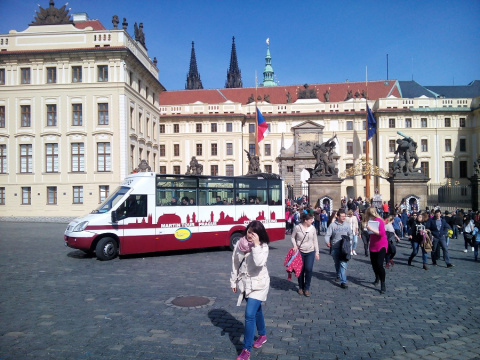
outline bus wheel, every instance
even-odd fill
[[[116,241],[112,238],[108,237],[105,237],[99,241],[96,247],[96,255],[97,259],[102,260],[110,260],[116,257],[117,255],[117,245]]]
[[[240,232],[236,232],[232,234],[230,238],[230,249],[233,251],[236,244],[240,239],[242,235]]]

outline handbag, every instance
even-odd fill
[[[300,248],[308,233],[309,232],[306,232],[300,244],[297,248],[297,252],[293,253],[293,249],[289,249],[289,250],[285,258],[284,265],[287,269],[298,255],[299,255],[300,251]],[[301,257],[301,255],[298,259],[299,264],[297,265],[302,268],[303,268],[303,261]],[[291,280],[291,271],[287,270],[288,274],[288,280]],[[297,277],[300,275],[296,273]]]
[[[351,240],[349,236],[347,235],[342,235],[341,253],[341,257],[342,257],[344,261],[349,261],[351,258],[351,251],[352,247],[351,244]]]

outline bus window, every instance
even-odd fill
[[[196,190],[186,189],[161,189],[157,188],[157,197],[156,206],[166,206],[189,205],[196,205],[197,202],[196,197]]]
[[[125,202],[122,203],[116,211],[117,212],[117,216],[118,220],[130,217],[147,217],[147,195],[130,195]]]
[[[241,189],[250,189],[267,188],[267,180],[263,179],[257,179],[253,178],[255,179],[237,179],[236,184],[236,188]]]
[[[269,180],[268,183],[268,201],[270,205],[281,205],[282,190],[281,185],[282,187],[282,183],[281,180]]]
[[[233,201],[233,190],[229,190],[207,189],[201,189],[199,192],[199,205],[223,205],[226,203],[231,204]]]
[[[106,199],[104,201],[96,210],[92,211],[92,213],[104,213],[110,211],[119,201],[130,189],[129,187],[125,187],[123,186],[118,188]]]

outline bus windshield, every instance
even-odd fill
[[[121,186],[120,186],[110,195],[104,201],[99,207],[91,212],[92,214],[99,213],[105,213],[111,210],[119,201],[130,189],[129,187]]]

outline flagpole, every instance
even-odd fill
[[[367,169],[370,170],[370,167],[368,166],[369,162],[369,141],[368,136],[369,134],[368,116],[368,68],[366,65],[366,100],[365,98],[366,104],[366,123],[365,121],[366,127],[366,150],[365,148],[366,155],[366,159]],[[370,173],[369,173],[365,175],[366,183],[366,197],[369,202],[371,196],[370,191]]]
[[[258,156],[259,156],[259,152],[258,135],[258,122],[257,103],[257,90],[258,92],[257,85],[257,73],[255,70],[255,155]]]

